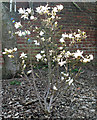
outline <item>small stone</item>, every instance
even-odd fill
[[[9,115],[5,118],[10,118],[12,116],[10,115]]]
[[[17,107],[22,107],[22,105],[17,105]]]
[[[32,111],[30,109],[28,109],[30,110],[24,111],[28,113]]]
[[[37,112],[37,110],[34,110],[34,112]]]
[[[19,115],[18,111],[15,115],[15,117]]]
[[[8,114],[12,112],[10,111],[9,111]]]
[[[83,101],[83,99],[78,99],[81,101]]]
[[[83,109],[87,109],[87,107],[85,106],[80,107]]]
[[[10,101],[9,104],[10,105],[14,102]]]
[[[63,104],[62,107],[63,108],[64,108]]]
[[[92,109],[89,111],[94,112],[95,112],[95,109]]]
[[[30,99],[28,98],[27,96],[26,101]]]
[[[17,117],[13,117],[13,119],[19,118],[19,116],[15,116]]]

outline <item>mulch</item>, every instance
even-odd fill
[[[71,120],[75,119],[88,120],[96,120],[96,107],[97,109],[96,102],[96,92],[97,92],[96,88],[97,72],[96,74],[97,68],[95,65],[91,64],[83,68],[83,71],[79,79],[77,81],[79,82],[75,82],[65,94],[64,92],[61,98],[57,98],[57,100],[54,106],[53,106],[51,114],[49,116],[47,115],[40,109],[38,101],[34,91],[33,85],[31,86],[27,81],[22,78],[3,79],[2,82],[2,98],[3,96],[2,105],[2,118],[5,119],[12,120],[16,119],[19,120],[23,119],[22,120],[47,119],[51,119],[49,120],[56,119],[54,120],[61,119]],[[45,88],[44,86],[46,83],[46,75],[44,71],[44,79],[40,80],[37,76],[36,82],[38,87],[41,94],[42,96]],[[13,84],[12,81],[15,81]]]

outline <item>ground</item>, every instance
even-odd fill
[[[82,120],[96,120],[96,83],[97,75],[96,70],[97,72],[97,66],[94,65],[96,64],[90,64],[83,68],[83,71],[79,79],[70,88],[65,95],[64,93],[62,97],[63,98],[58,99],[54,107],[53,106],[53,111],[50,116],[50,120],[53,119],[58,119],[65,118],[66,120],[70,119],[71,120],[80,118]],[[38,105],[38,101],[36,97],[33,89],[27,81],[21,78],[15,78],[11,79],[7,79],[2,81],[2,92],[3,96],[2,107],[2,118],[5,119],[11,120],[17,119],[17,120],[21,119],[26,120],[33,120],[37,118],[38,119],[48,119],[48,116],[43,113],[39,108]],[[43,85],[43,81],[40,81],[38,77],[37,80],[37,85],[39,88],[41,93],[43,89],[44,89],[42,85]],[[16,79],[16,83],[11,81],[15,81]]]

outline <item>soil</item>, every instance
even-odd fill
[[[22,78],[17,78],[2,80],[2,94],[3,98],[2,105],[2,117],[3,119],[12,120],[16,119],[19,120],[23,119],[22,120],[47,119],[51,119],[49,120],[56,119],[54,120],[60,119],[73,120],[77,119],[86,120],[96,120],[96,91],[97,85],[96,81],[97,79],[97,75],[96,70],[97,72],[97,66],[94,65],[94,64],[90,64],[83,68],[83,71],[79,79],[71,85],[70,89],[65,93],[63,95],[61,98],[57,98],[57,100],[54,106],[50,115],[46,115],[41,109],[40,110],[39,103],[35,94],[33,86],[31,86],[31,84],[24,79]],[[41,94],[42,95],[45,88],[44,85],[47,83],[43,81],[46,81],[46,74],[44,71],[44,79],[41,80],[36,76],[37,77],[36,82],[38,87]],[[19,81],[15,83],[13,83],[11,82],[14,81]]]

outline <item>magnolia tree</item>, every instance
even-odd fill
[[[21,16],[21,18],[28,21],[28,27],[26,30],[22,30],[23,27],[22,22],[15,22],[14,25],[17,31],[16,30],[15,34],[21,37],[23,37],[27,40],[28,48],[28,52],[26,53],[23,52],[19,57],[21,65],[22,70],[21,71],[22,76],[23,76],[29,81],[30,81],[29,77],[26,75],[31,74],[32,76],[33,86],[35,90],[35,94],[36,94],[39,101],[40,106],[46,113],[50,113],[52,111],[53,107],[54,104],[59,96],[67,90],[69,89],[69,88],[75,81],[80,74],[81,73],[82,63],[86,63],[91,61],[92,59],[93,61],[93,55],[88,55],[84,56],[82,51],[79,50],[75,51],[72,50],[72,47],[83,39],[87,37],[85,32],[78,29],[78,31],[74,32],[66,33],[62,33],[62,26],[57,22],[62,18],[57,15],[63,8],[63,5],[57,5],[54,7],[49,7],[48,4],[45,6],[41,6],[36,8],[36,11],[34,12],[31,8],[24,9],[20,8],[18,11]],[[33,67],[34,67],[35,63],[39,63],[41,62],[48,66],[48,79],[46,82],[47,84],[44,93],[45,94],[41,96],[37,86],[36,83],[36,79]],[[35,56],[35,60],[33,63],[32,60],[33,58],[31,56],[31,50],[29,49],[32,42],[36,45],[34,46],[38,46],[40,47],[40,51]],[[13,58],[14,58],[14,54],[17,50],[17,48],[9,49],[5,48],[5,51],[2,53],[8,55],[8,57]],[[26,62],[29,57],[30,61],[29,66],[29,69],[26,73],[25,70],[27,66]],[[71,71],[76,68],[77,67],[78,67],[78,72],[77,70],[75,74]],[[36,26],[37,21],[41,22],[40,23],[40,26]],[[69,46],[66,41],[68,38],[70,42]],[[29,36],[33,34],[35,34],[34,35],[33,39]],[[35,16],[34,14],[36,12]]]

